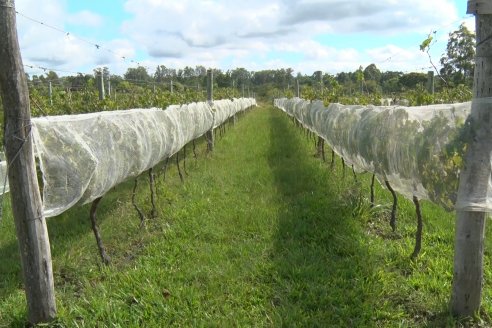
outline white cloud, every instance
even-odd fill
[[[83,10],[74,14],[68,15],[68,17],[67,21],[71,24],[76,25],[80,25],[94,28],[95,27],[102,27],[104,18],[97,14],[91,12],[87,10]]]
[[[22,50],[25,60],[31,63],[74,71],[84,69],[91,71],[94,66],[106,65],[115,73],[122,74],[131,63],[120,58],[134,59],[153,69],[160,64],[175,67],[202,65],[227,70],[238,66],[253,70],[281,67],[291,67],[306,74],[321,69],[333,73],[356,69],[361,65],[376,63],[381,69],[396,70],[410,70],[428,65],[428,58],[413,45],[411,49],[402,37],[401,43],[380,45],[364,48],[356,44],[341,47],[336,44],[325,45],[317,41],[322,34],[341,35],[359,35],[363,32],[365,38],[374,35],[380,37],[402,35],[425,35],[432,30],[445,27],[451,31],[458,19],[458,14],[452,0],[410,0],[406,1],[386,0],[373,1],[357,0],[270,0],[231,1],[227,0],[182,0],[178,1],[158,0],[126,0],[124,7],[130,18],[121,23],[121,33],[125,36],[103,44],[114,52],[109,53],[78,40],[18,17]],[[17,9],[27,15],[63,29],[67,24],[101,28],[107,18],[87,10],[74,13],[68,12],[65,0],[17,0]]]

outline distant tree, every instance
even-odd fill
[[[223,72],[222,70],[218,69],[213,69],[213,73],[215,84],[216,82],[217,87],[226,88],[231,86],[231,82],[230,75]]]
[[[427,81],[427,74],[422,73],[412,72],[413,73],[404,74],[404,75],[400,77],[399,81],[402,87],[406,89],[413,89],[419,84],[425,84]]]
[[[124,78],[127,80],[144,81],[148,81],[152,80],[148,73],[146,68],[141,66],[136,67],[138,68],[128,68],[126,73],[124,74]]]
[[[237,87],[249,84],[249,79],[250,81],[251,76],[250,72],[244,68],[236,68],[230,72],[231,78],[234,82],[235,86]]]
[[[401,91],[400,77],[403,76],[403,72],[392,71],[388,71],[386,72],[382,72],[381,74],[381,78],[380,82],[382,89],[382,93],[387,94],[396,93]]]
[[[381,72],[377,67],[375,64],[370,64],[365,68],[363,72],[364,74],[364,78],[366,81],[370,81],[371,80],[377,82],[375,83],[379,83],[380,82],[382,73]]]
[[[81,73],[80,73],[75,76],[72,76],[66,77],[66,80],[69,88],[75,90],[79,90],[86,87],[89,80],[93,78],[91,75],[85,75]]]
[[[165,74],[166,66],[162,65],[158,65],[154,74],[154,80],[157,82],[161,82],[165,80]]]
[[[195,67],[195,76],[198,77],[206,77],[207,75],[207,69],[203,66],[199,65]]]
[[[335,77],[334,76],[327,73],[326,73],[322,75],[323,84],[325,87],[329,87],[338,86],[338,83]]]
[[[345,72],[344,72],[337,73],[336,78],[336,80],[341,84],[346,84],[349,82],[354,82],[352,79],[352,75],[349,73]]]
[[[51,81],[55,81],[59,79],[59,77],[56,72],[52,71],[49,71],[46,75],[46,80]]]
[[[160,65],[156,67],[156,70],[153,76],[154,80],[157,82],[161,82],[175,80],[177,75],[176,69],[167,68],[165,65]]]
[[[439,60],[442,66],[440,73],[448,82],[454,84],[454,85],[463,84],[470,86],[472,85],[474,70],[475,42],[475,35],[463,24],[461,24],[459,29],[449,34],[449,39],[447,45],[447,50],[445,55]]]

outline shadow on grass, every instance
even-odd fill
[[[284,204],[280,212],[277,235],[275,241],[273,259],[276,269],[275,285],[271,303],[276,314],[276,319],[283,326],[294,326],[325,327],[329,326],[348,327],[368,327],[376,325],[375,303],[382,301],[378,299],[378,291],[381,287],[374,283],[376,272],[365,242],[364,232],[352,216],[352,211],[339,193],[344,192],[333,173],[329,173],[329,168],[320,168],[320,162],[314,159],[306,150],[305,135],[299,132],[282,112],[273,112],[270,119],[271,133],[271,146],[269,156],[269,163],[274,174],[275,182]]]
[[[89,215],[90,204],[75,207],[56,217],[46,219],[47,223],[50,241],[52,257],[56,264],[56,257],[62,257],[81,239],[85,237],[89,234],[93,237]],[[16,290],[23,288],[22,273],[18,245],[15,235],[15,228],[13,222],[9,222],[4,228],[9,230],[3,233],[4,238],[9,238],[0,249],[0,259],[2,259],[2,266],[0,269],[0,299],[5,299]],[[125,183],[119,187],[119,191],[108,193],[102,201],[97,212],[97,219],[100,224],[107,217],[109,212],[114,209],[117,198],[121,195],[131,194],[131,187],[129,183]],[[76,279],[78,263],[72,263],[72,268],[61,267],[58,272],[54,267],[55,282],[55,286],[62,285],[67,282],[71,283],[73,279]],[[6,211],[5,220],[13,221],[10,206]],[[94,240],[94,248],[90,251],[98,256],[98,252],[95,239]],[[70,261],[62,261],[64,266]],[[104,242],[104,234],[102,237]]]

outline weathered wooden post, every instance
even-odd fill
[[[211,107],[213,106],[213,70],[208,68],[207,73],[207,98],[208,102]],[[213,127],[208,131],[206,132],[207,146],[208,151],[213,151],[214,145],[214,134]]]
[[[107,93],[109,98],[111,98],[112,91],[111,88],[111,81],[109,77],[108,76],[107,83],[107,91],[108,89]]]
[[[317,87],[319,91],[319,95],[320,99],[322,98],[323,94],[323,75],[322,71],[316,71],[315,74],[315,78],[317,82]]]
[[[104,100],[105,98],[104,81],[104,76],[102,68],[98,73],[98,86],[99,96],[99,100]]]
[[[297,88],[296,97],[299,98],[300,98],[301,94],[300,96],[300,90],[299,79],[296,79],[296,84]]]
[[[28,87],[20,53],[16,28],[16,15],[14,5],[14,0],[0,0],[0,91],[3,103],[4,113],[4,137],[7,161],[9,166],[8,172],[11,201],[20,253],[28,311],[28,320],[32,323],[48,322],[55,318],[56,311],[52,265],[48,233],[41,200],[34,161],[33,148],[31,136],[31,120]]]
[[[50,103],[51,107],[53,105],[52,94],[52,83],[53,82],[49,81],[49,95]]]
[[[173,88],[174,90],[173,86],[173,82],[171,79],[170,84],[170,92],[172,95],[174,91]]]
[[[434,71],[428,71],[427,74],[427,83],[426,87],[427,91],[431,94],[434,94]]]
[[[475,66],[472,108],[471,114],[474,137],[469,143],[464,160],[464,169],[461,171],[456,211],[455,247],[453,281],[451,307],[454,314],[461,316],[469,316],[477,312],[480,308],[483,282],[483,265],[485,221],[486,215],[484,211],[477,211],[466,204],[460,203],[460,195],[475,195],[485,200],[487,196],[488,185],[491,180],[491,163],[492,145],[490,141],[492,137],[492,101],[487,98],[492,96],[492,38],[492,2],[488,1],[473,0],[468,2],[468,8],[467,13],[475,14],[476,26],[476,40],[477,44]]]

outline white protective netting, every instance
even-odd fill
[[[7,165],[5,157],[5,154],[2,152],[0,152],[0,195],[9,192],[8,178],[7,175]]]
[[[410,199],[415,195],[421,199],[429,199],[441,205],[448,210],[453,209],[457,196],[459,173],[463,163],[462,158],[466,145],[467,129],[469,125],[466,121],[471,111],[471,103],[447,104],[413,107],[390,106],[392,107],[330,104],[327,108],[320,100],[312,102],[297,98],[289,99],[282,98],[274,101],[276,106],[291,116],[295,117],[302,125],[323,138],[332,149],[357,171],[374,172],[381,183],[386,179],[397,192]],[[475,206],[475,210],[492,211],[492,207],[486,201]],[[460,204],[466,204],[475,199],[475,195],[460,195]]]
[[[41,117],[32,119],[35,154],[39,162],[42,176],[44,213],[46,217],[55,216],[77,204],[84,204],[102,196],[114,186],[151,168],[177,152],[189,142],[201,136],[213,127],[218,126],[237,113],[257,104],[255,99],[247,98],[215,101],[212,106],[205,102],[182,105],[173,105],[164,110],[158,109],[136,109],[75,115]],[[0,180],[5,171],[2,173],[0,164]]]

